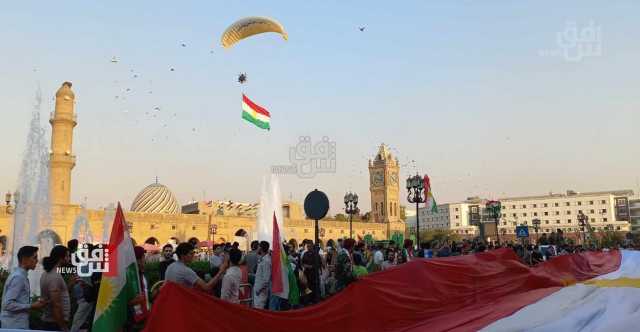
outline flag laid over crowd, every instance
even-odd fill
[[[103,273],[102,277],[96,305],[96,310],[93,325],[93,331],[103,331],[108,332],[120,330],[126,321],[127,315],[127,307],[130,300],[136,297],[139,292],[139,277],[134,250],[131,239],[126,227],[123,211],[119,203],[118,204],[109,241],[109,253],[110,263],[108,272]]]
[[[525,307],[509,317],[497,321],[486,327],[482,332],[495,331],[588,331],[637,331],[640,320],[640,251],[622,251],[622,261],[618,270],[607,274],[560,290],[531,305]]]
[[[522,264],[511,248],[477,254],[426,260],[417,259],[405,264],[361,278],[340,293],[317,305],[293,311],[277,312],[257,310],[225,302],[172,283],[165,285],[155,303],[145,331],[284,331],[296,326],[309,332],[344,331],[472,331],[519,331],[531,329],[538,331],[579,331],[579,323],[555,326],[551,329],[536,329],[537,324],[554,319],[570,319],[571,315],[561,315],[559,307],[542,306],[539,319],[533,319],[529,325],[498,325],[515,323],[508,318],[515,313],[514,317],[526,310],[535,310],[537,305],[573,288],[591,287],[597,289],[609,287],[602,282],[630,276],[637,278],[638,274],[628,272],[640,258],[625,252],[590,252],[560,256],[532,268]],[[587,312],[576,311],[574,317],[585,325],[600,320],[597,313],[610,310],[606,304],[598,304],[599,297],[589,298],[587,294],[583,305],[594,309]],[[583,285],[575,285],[614,271],[618,271]],[[630,310],[634,308],[630,303],[620,304]],[[632,300],[631,296],[621,298],[619,302]],[[546,316],[544,309],[557,312]],[[634,315],[638,314],[637,304]]]

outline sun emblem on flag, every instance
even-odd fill
[[[96,312],[104,312],[114,300],[116,295],[113,288],[112,281],[108,278],[103,278],[100,286],[99,293],[96,305]]]

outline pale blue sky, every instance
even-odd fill
[[[342,196],[349,187],[361,194],[364,210],[369,208],[367,157],[372,157],[381,141],[391,145],[402,163],[415,159],[418,171],[430,174],[438,202],[456,201],[475,195],[492,197],[569,190],[637,189],[640,173],[638,149],[640,65],[640,4],[636,1],[394,1],[252,1],[107,1],[100,5],[86,1],[15,1],[4,4],[0,16],[0,129],[3,145],[0,190],[14,190],[36,85],[42,85],[46,113],[53,110],[52,96],[65,79],[74,82],[79,123],[74,134],[78,165],[74,168],[72,198],[79,203],[87,195],[90,207],[98,207],[120,199],[127,207],[137,192],[158,176],[183,203],[192,198],[224,199],[257,201],[262,180],[271,165],[288,163],[288,149],[304,134],[317,141],[325,135],[336,142],[338,171],[306,180],[291,176],[282,178],[282,193],[297,200],[316,187],[329,193],[334,214],[342,205]],[[563,57],[543,57],[539,51],[557,49],[556,36],[572,20],[580,27],[592,21],[602,30],[602,55],[568,63]],[[221,32],[236,19],[253,15],[278,18],[290,34],[287,43],[274,34],[257,36],[225,51],[218,45]],[[272,130],[267,133],[242,122],[240,104],[243,89],[253,100],[272,111]],[[250,81],[242,87],[235,81],[239,72],[246,72]],[[116,64],[109,62],[114,55],[121,61]],[[403,168],[403,178],[414,168]]]

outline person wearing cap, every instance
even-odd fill
[[[226,257],[221,265],[219,270],[213,279],[207,282],[203,281],[190,267],[186,266],[193,261],[194,255],[194,249],[192,245],[188,243],[181,243],[176,249],[176,254],[178,257],[178,261],[170,265],[167,269],[165,277],[167,281],[173,282],[188,288],[196,288],[206,292],[211,292],[213,288],[217,285],[224,275],[229,263]]]

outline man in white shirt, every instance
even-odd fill
[[[253,291],[253,307],[259,309],[264,309],[267,303],[269,298],[271,279],[271,258],[269,252],[269,243],[266,241],[261,241],[258,249],[259,261],[255,277],[255,281]]]
[[[229,251],[229,258],[230,266],[227,270],[223,278],[222,282],[221,295],[221,299],[229,302],[239,304],[239,290],[242,277],[242,272],[238,265],[242,258],[242,252],[238,249],[234,248]]]

